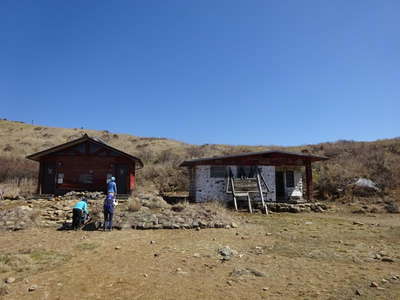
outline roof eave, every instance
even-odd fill
[[[327,160],[330,159],[327,157],[308,154],[297,153],[293,152],[281,151],[265,151],[263,152],[243,153],[243,154],[223,156],[204,158],[197,159],[185,161],[180,164],[180,167],[191,167],[197,165],[204,165],[212,161],[218,160],[229,159],[241,158],[255,155],[276,154],[288,155],[297,157],[300,159],[306,160],[310,160],[312,162]]]
[[[26,158],[32,160],[36,161],[40,161],[40,158],[44,156],[67,148],[86,141],[88,140],[117,152],[126,157],[139,163],[140,167],[139,169],[143,168],[144,166],[143,162],[138,158],[122,151],[92,138],[86,134],[85,133],[82,137],[75,140],[71,141],[65,143],[33,154],[26,156]]]

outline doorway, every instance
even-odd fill
[[[128,193],[128,189],[129,169],[128,165],[124,164],[117,164],[116,167],[116,180],[117,190],[118,194],[126,194]]]
[[[42,186],[42,194],[54,194],[55,190],[56,166],[55,168],[55,162],[44,162],[43,165],[43,173],[42,177],[43,181]]]
[[[277,201],[281,201],[285,200],[285,191],[284,176],[284,172],[282,171],[276,171],[275,175],[276,193],[276,197]]]

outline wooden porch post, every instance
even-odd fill
[[[308,201],[312,201],[313,193],[313,187],[312,172],[311,161],[307,160],[305,163],[305,167],[306,183],[306,193],[307,199]]]
[[[39,165],[39,171],[37,185],[36,192],[37,194],[41,194],[41,188],[42,176],[43,170],[42,163],[40,160]]]

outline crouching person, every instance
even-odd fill
[[[109,195],[105,198],[103,207],[104,219],[103,229],[104,231],[107,229],[111,231],[112,229],[112,222],[114,211],[114,199],[113,195]]]
[[[82,198],[79,202],[77,202],[73,208],[73,217],[72,228],[75,230],[79,229],[86,218],[89,212],[88,209],[87,199]]]

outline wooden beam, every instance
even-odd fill
[[[305,164],[306,186],[306,190],[307,194],[306,194],[308,201],[312,201],[313,195],[313,187],[312,170],[311,163],[310,161],[306,161]]]
[[[36,192],[37,194],[41,194],[41,188],[42,178],[43,170],[42,161],[40,161],[39,164],[39,171],[37,185]]]
[[[237,200],[235,194],[234,182],[232,177],[228,178],[230,179],[232,190],[233,198],[234,202],[235,210],[238,211],[237,202]]]
[[[252,209],[251,200],[249,193],[247,193],[248,204],[249,212],[252,213],[253,213]]]
[[[268,214],[268,209],[265,203],[263,193],[260,177],[260,172],[261,171],[257,170],[257,183],[259,190],[262,203],[263,209],[266,214]]]

